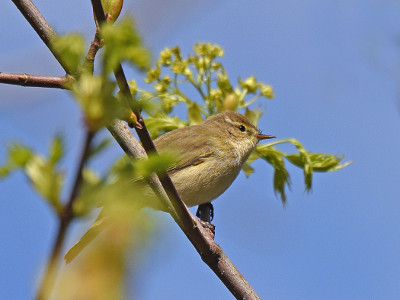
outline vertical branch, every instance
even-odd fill
[[[73,186],[67,202],[64,207],[59,216],[59,225],[57,234],[49,260],[37,295],[37,300],[41,300],[48,299],[54,284],[60,266],[59,257],[64,243],[67,230],[74,216],[73,213],[73,204],[78,195],[82,182],[82,171],[87,160],[90,146],[94,133],[87,129],[85,136],[83,147],[76,172]]]

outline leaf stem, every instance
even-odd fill
[[[184,101],[186,103],[190,103],[192,102],[186,95],[181,92],[178,86],[177,78],[178,74],[176,74],[174,75],[173,86],[174,84],[173,88],[171,88],[173,92],[180,96]]]

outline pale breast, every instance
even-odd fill
[[[219,196],[230,186],[237,176],[240,171],[241,167],[235,164],[227,163],[220,159],[212,157],[201,164],[187,168],[173,174],[171,178],[179,194],[184,202],[189,206],[193,206],[210,202]]]

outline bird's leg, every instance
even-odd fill
[[[201,220],[210,224],[213,219],[214,215],[214,211],[213,206],[211,203],[203,203],[205,204],[200,204],[196,213],[196,216]]]
[[[201,224],[202,222],[203,227],[210,229],[212,232],[214,236],[215,234],[215,226],[210,222],[213,220],[214,214],[214,209],[212,204],[210,203],[205,203],[200,205],[199,205],[197,210],[196,215],[200,220]]]

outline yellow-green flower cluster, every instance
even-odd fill
[[[195,124],[213,114],[226,110],[231,110],[246,109],[246,114],[253,115],[256,123],[256,116],[261,116],[262,112],[257,108],[250,110],[249,106],[257,101],[260,97],[271,98],[273,97],[272,87],[263,83],[258,81],[253,75],[242,81],[239,77],[237,86],[233,86],[222,64],[217,59],[224,55],[224,51],[220,46],[210,43],[196,43],[193,48],[193,53],[187,56],[183,55],[179,47],[165,48],[160,52],[160,56],[154,68],[149,70],[144,81],[153,85],[153,90],[151,100],[156,100],[161,103],[158,110],[148,113],[153,117],[163,115],[162,120],[166,120],[165,115],[169,114],[177,104],[182,103],[186,106],[188,113],[188,124]],[[187,94],[187,86],[192,86],[198,95],[194,96]],[[156,128],[150,128],[157,132],[161,132]],[[163,124],[159,126],[165,128]]]

